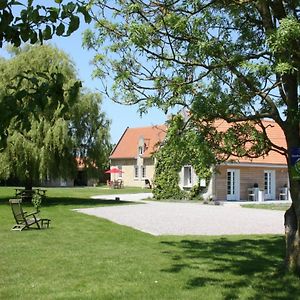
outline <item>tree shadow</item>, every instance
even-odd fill
[[[111,199],[105,199],[105,195],[102,199],[81,198],[67,197],[46,197],[42,202],[42,207],[47,207],[59,205],[72,206],[92,206],[99,205],[103,206],[108,205],[112,206],[110,205],[139,204],[136,202]],[[0,205],[9,205],[9,199],[11,198],[1,198],[0,201]],[[29,201],[25,201],[24,203],[23,201],[24,206],[32,206],[32,203]]]
[[[161,242],[168,249],[162,252],[172,258],[170,267],[162,269],[161,272],[176,273],[188,270],[190,275],[185,284],[185,289],[194,289],[208,287],[221,289],[224,299],[237,299],[243,298],[242,293],[249,293],[244,299],[300,299],[300,289],[299,278],[293,275],[285,275],[283,265],[284,252],[285,245],[283,236],[267,236],[253,236],[245,238],[231,236],[229,237],[194,239],[186,239],[179,241],[166,240]]]

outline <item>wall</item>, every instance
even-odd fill
[[[143,187],[145,187],[145,180],[146,178],[150,180],[150,183],[153,179],[154,173],[154,159],[150,158],[139,158],[139,177],[135,179],[135,168],[134,168],[137,164],[137,160],[135,159],[115,159],[111,160],[111,168],[116,167],[122,167],[122,169],[123,173],[119,175],[117,174],[111,174],[111,180],[121,178],[123,181],[124,186]],[[141,169],[140,169],[142,165],[147,168],[146,169],[146,174],[145,178],[142,178],[141,173]]]
[[[248,188],[252,188],[254,183],[258,184],[260,190],[264,190],[264,171],[271,170],[275,170],[275,185],[276,183],[275,199],[273,200],[279,199],[279,190],[285,185],[283,184],[288,184],[288,177],[287,168],[281,167],[277,167],[275,168],[270,166],[258,167],[242,167],[231,165],[223,165],[218,167],[215,176],[215,195],[217,200],[226,201],[227,199],[227,169],[240,169],[240,200],[248,200]]]
[[[198,184],[198,178],[192,166],[188,165],[185,166],[184,165],[179,173],[179,187],[182,189],[190,189],[194,186]],[[185,178],[184,169],[186,168],[191,168],[191,178],[190,182],[184,182],[187,181]]]

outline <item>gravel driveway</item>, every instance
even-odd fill
[[[143,204],[122,205],[118,206],[89,208],[83,209],[75,209],[79,212],[107,219],[119,224],[128,226],[153,235],[221,235],[244,234],[284,234],[284,211],[278,211],[258,209],[243,208],[236,204],[228,204],[216,206],[196,203],[161,202],[149,201],[143,201]],[[131,195],[114,195],[112,196],[105,196],[105,199],[113,199],[117,196],[122,200],[132,200],[136,201],[145,196]],[[100,196],[96,198],[104,198],[104,196]]]

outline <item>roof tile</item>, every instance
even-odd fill
[[[152,126],[137,128],[127,128],[120,139],[118,143],[112,152],[110,159],[131,158],[136,158],[138,155],[138,145],[140,138],[144,138],[145,150],[142,157],[151,157],[152,153],[156,151],[157,144],[163,141],[166,135],[167,125],[155,125],[157,126]]]
[[[155,125],[157,126],[152,126],[136,128],[127,128],[114,149],[110,157],[111,159],[132,158],[136,158],[138,155],[138,144],[141,137],[144,138],[145,149],[143,157],[151,157],[152,153],[156,151],[157,147],[157,144],[163,141],[166,135],[167,127],[166,125]],[[243,163],[275,164],[286,164],[286,157],[277,152],[271,150],[269,154],[263,157],[255,158],[250,159],[246,157],[238,158],[231,157],[230,159]],[[264,120],[263,122],[267,129],[268,136],[272,142],[278,146],[285,148],[287,147],[285,138],[282,130],[278,124],[273,121],[268,121]],[[220,121],[216,121],[216,128],[221,131],[226,131],[231,125],[225,121],[218,120]]]

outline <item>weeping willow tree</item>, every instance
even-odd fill
[[[0,109],[3,113],[0,125],[0,177],[4,179],[11,177],[17,178],[23,182],[26,189],[31,189],[34,183],[47,178],[67,178],[75,175],[77,167],[75,158],[77,154],[76,150],[84,146],[86,150],[85,154],[89,155],[94,151],[96,146],[103,149],[99,144],[99,132],[102,127],[106,135],[105,141],[108,145],[109,137],[108,133],[109,123],[104,116],[99,114],[101,99],[93,97],[94,117],[85,120],[87,125],[81,128],[82,135],[77,128],[83,124],[75,123],[88,113],[83,103],[87,102],[90,106],[92,101],[86,101],[86,97],[80,92],[81,83],[77,79],[74,66],[66,54],[51,46],[36,46],[23,49],[19,51],[9,60],[1,60],[0,69],[2,75],[0,85]],[[100,155],[108,157],[107,149]],[[88,133],[88,129],[93,127],[93,132]],[[83,140],[89,135],[90,141]],[[96,157],[91,154],[91,159]]]
[[[101,96],[98,93],[86,92],[81,94],[79,99],[74,106],[72,110],[72,120],[70,124],[70,129],[75,147],[73,154],[84,164],[88,177],[99,178],[104,175],[104,170],[109,167],[109,156],[112,149],[112,145],[110,141],[110,120],[108,120],[106,114],[100,110],[102,102]]]

